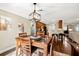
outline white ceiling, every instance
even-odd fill
[[[79,3],[37,3],[37,9],[43,9],[43,11],[39,11],[40,14],[41,12],[42,17],[41,19],[43,19],[41,20],[48,24],[54,23],[56,20],[60,19],[64,20],[65,23],[68,23],[79,22]],[[27,17],[25,18],[29,19],[29,15],[32,11],[33,13],[33,4],[31,3],[0,3],[0,9],[13,13],[23,17]]]

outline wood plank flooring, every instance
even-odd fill
[[[56,42],[53,50],[57,52],[63,53],[68,55],[72,55],[72,49],[70,44],[66,42],[68,41],[64,40],[63,42],[59,41],[56,45]]]

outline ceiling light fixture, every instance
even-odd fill
[[[33,12],[28,15],[33,17],[31,18],[35,21],[40,21],[41,19],[41,14],[38,13],[36,9],[36,7],[37,3],[33,3],[34,7],[34,8]]]

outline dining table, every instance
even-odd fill
[[[41,38],[36,40],[37,39],[32,38],[32,36],[27,36],[30,37],[31,41],[31,45],[35,47],[42,48],[44,52],[44,56],[47,56],[48,54],[48,46],[49,46],[51,41],[51,37],[46,38],[42,38],[41,36]],[[17,46],[20,46],[21,42],[20,43],[21,39],[25,38],[27,37],[16,37],[16,55],[18,53],[18,49],[19,47]],[[31,50],[32,50],[32,49],[31,48]]]

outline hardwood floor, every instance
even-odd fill
[[[70,44],[66,42],[68,41],[65,41],[68,39],[64,39],[66,40],[63,40],[63,42],[58,41],[57,43],[54,43],[55,45],[53,49],[54,51],[62,53],[69,55],[72,55],[72,49]]]

